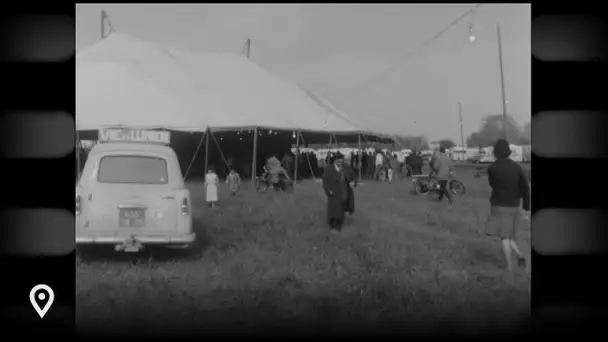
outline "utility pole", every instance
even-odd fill
[[[462,118],[462,109],[461,102],[458,102],[458,107],[460,126],[461,145],[461,146],[464,150],[465,145],[464,144],[463,125]]]
[[[107,18],[107,14],[104,9],[103,11],[102,9],[101,14],[101,39],[103,40],[105,37],[105,21]]]
[[[507,110],[506,105],[505,88],[504,79],[503,62],[502,49],[501,38],[500,27],[497,23],[497,39],[498,43],[499,65],[500,69],[501,91],[502,106],[503,114],[503,138],[507,140]]]
[[[248,38],[246,44],[246,56],[248,60],[250,57],[251,42],[251,38]]]

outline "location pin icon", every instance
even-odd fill
[[[30,292],[30,301],[32,305],[42,319],[48,311],[52,305],[54,300],[54,293],[52,289],[48,286],[43,284],[39,284],[32,288]]]

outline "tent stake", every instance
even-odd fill
[[[255,183],[257,164],[257,152],[258,132],[258,127],[255,127],[254,130],[253,146],[252,161],[252,167],[251,182],[251,186],[254,187]]]

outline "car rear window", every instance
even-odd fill
[[[168,180],[167,163],[165,159],[156,157],[142,156],[106,156],[101,159],[98,174],[98,182],[103,183],[121,183],[144,184],[166,184]]]

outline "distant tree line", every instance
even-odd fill
[[[466,140],[467,147],[484,147],[493,146],[496,141],[503,135],[504,123],[504,119],[502,115],[498,114],[486,115],[481,121],[479,128],[476,132],[471,133]],[[511,144],[522,145],[530,145],[530,133],[531,127],[529,121],[521,127],[512,117],[508,116],[506,124],[507,139]],[[423,136],[404,136],[398,135],[397,140],[402,147],[410,149],[416,148],[422,150],[429,149],[429,142],[427,138]],[[443,146],[448,149],[459,145],[450,139],[442,139],[431,143]]]
[[[466,144],[469,146],[480,146],[482,147],[493,146],[496,141],[503,135],[504,125],[506,125],[507,140],[512,144],[519,145],[530,145],[530,122],[526,123],[522,128],[512,117],[508,116],[505,124],[502,114],[497,114],[485,116],[481,122],[478,131],[472,133],[467,137]]]
[[[400,147],[407,149],[425,150],[429,149],[429,143],[428,139],[424,136],[396,135],[396,139]]]

